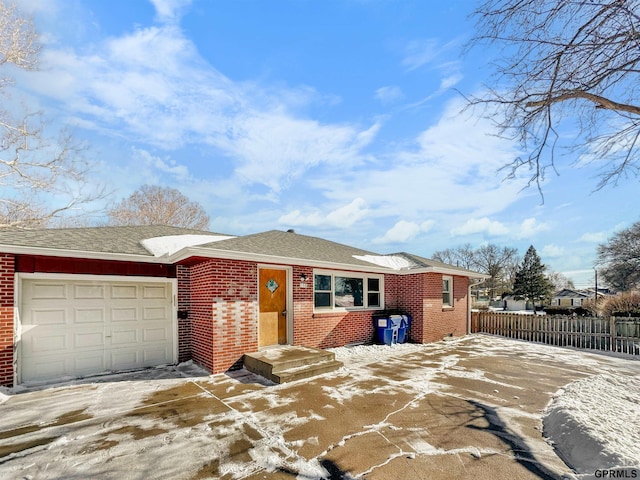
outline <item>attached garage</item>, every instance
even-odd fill
[[[174,301],[176,280],[155,278],[34,274],[20,274],[17,278],[19,296],[18,303],[17,341],[18,349],[18,383],[26,383],[78,377],[107,372],[141,368],[177,362],[177,331]]]

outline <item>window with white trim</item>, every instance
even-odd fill
[[[442,281],[443,286],[442,291],[442,297],[443,307],[453,307],[453,277],[449,276],[444,276],[443,274]]]
[[[314,272],[314,310],[330,310],[383,308],[383,292],[384,276],[380,275],[346,273],[341,272]]]

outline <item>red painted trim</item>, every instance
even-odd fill
[[[56,257],[29,255],[16,255],[16,272],[27,273],[53,273],[107,275],[134,276],[173,278],[177,277],[175,265],[140,263],[93,259]]]

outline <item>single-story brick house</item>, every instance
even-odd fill
[[[410,341],[424,343],[466,334],[469,326],[469,285],[484,275],[406,253],[382,255],[318,238],[276,230],[250,235],[234,236],[163,226],[136,226],[0,231],[0,386],[77,377],[104,372],[175,363],[191,359],[216,374],[237,366],[244,355],[270,345],[287,344],[324,348],[375,340],[372,314],[395,310],[412,315]]]

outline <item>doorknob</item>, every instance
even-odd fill
[[[282,311],[282,315],[286,317],[287,312],[288,311],[284,310]]]

